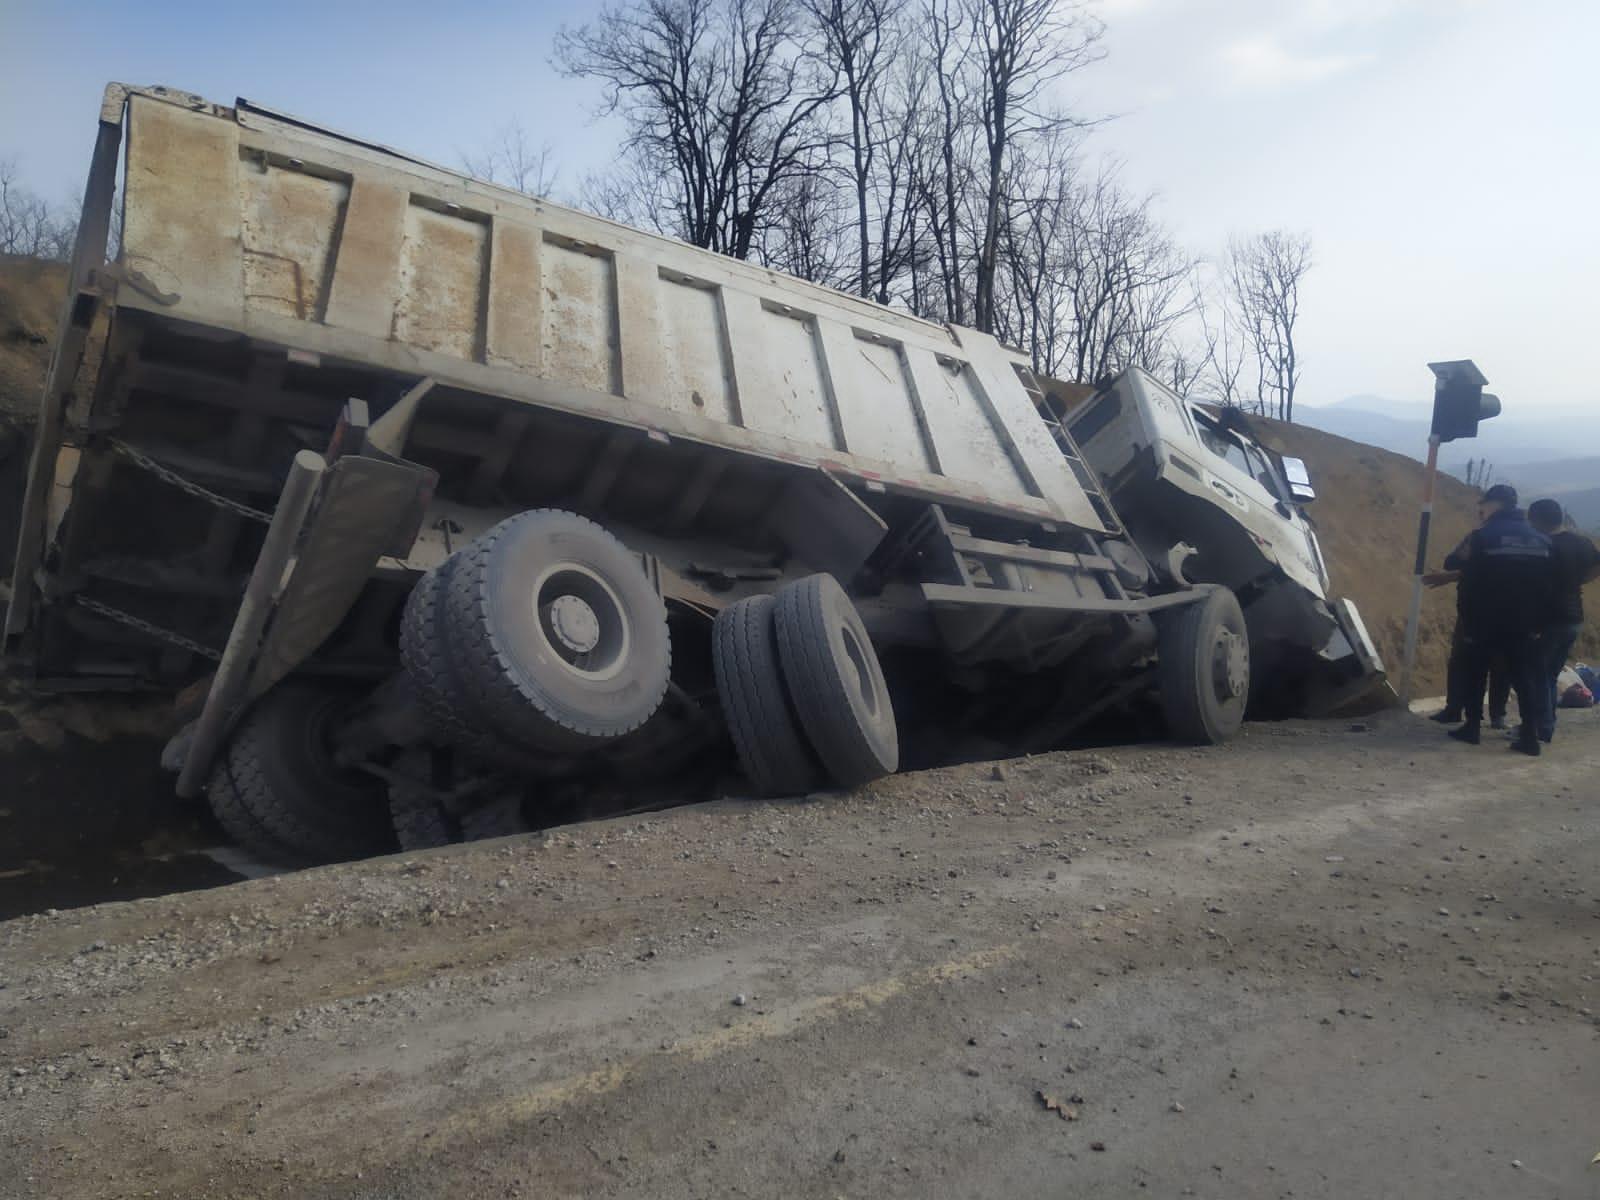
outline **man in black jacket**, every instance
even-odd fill
[[[1589,539],[1564,527],[1565,515],[1560,503],[1552,499],[1540,499],[1528,508],[1529,524],[1551,540],[1556,579],[1551,609],[1540,639],[1540,666],[1546,686],[1545,703],[1538,729],[1539,739],[1548,744],[1554,737],[1558,699],[1556,681],[1581,630],[1584,619],[1582,592],[1584,585],[1600,577],[1600,553]]]
[[[1515,489],[1501,483],[1485,492],[1484,505],[1494,507],[1484,522],[1446,562],[1446,568],[1461,570],[1460,611],[1466,660],[1466,723],[1449,736],[1475,745],[1481,740],[1484,689],[1494,655],[1504,655],[1523,717],[1523,727],[1512,748],[1535,757],[1541,751],[1537,733],[1543,727],[1546,687],[1543,678],[1538,637],[1550,617],[1556,585],[1550,538],[1534,529],[1518,507]]]
[[[1446,706],[1429,718],[1436,723],[1458,725],[1463,721],[1466,708],[1466,670],[1468,658],[1463,641],[1464,627],[1461,618],[1461,593],[1457,590],[1457,620],[1453,629],[1447,668]],[[1489,713],[1491,727],[1498,730],[1507,728],[1505,717],[1511,686],[1503,660],[1497,657],[1492,661],[1489,676]],[[1459,567],[1465,560],[1470,533],[1445,559],[1447,569],[1423,575],[1423,584],[1430,589],[1459,583],[1461,572]],[[1480,525],[1499,509],[1499,504],[1480,497],[1478,504],[1478,518]]]

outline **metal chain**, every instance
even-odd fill
[[[108,441],[113,450],[141,468],[150,472],[165,482],[187,493],[245,518],[264,523],[271,523],[272,514],[216,493],[181,475],[119,438],[109,436]]]
[[[217,662],[222,658],[221,652],[209,646],[78,593],[74,598],[77,605],[91,612],[170,644]]]

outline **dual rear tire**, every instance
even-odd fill
[[[724,714],[741,765],[756,790],[767,795],[799,794],[826,780],[842,787],[854,787],[894,772],[898,766],[898,736],[882,668],[855,607],[832,575],[814,574],[784,587],[776,596],[755,596],[735,603],[720,613],[713,626],[713,662]]]
[[[669,683],[670,641],[665,607],[637,557],[601,527],[577,515],[559,510],[532,510],[505,520],[423,577],[414,587],[401,621],[401,663],[416,683],[424,711],[436,736],[476,759],[515,768],[548,771],[553,763],[583,755],[640,727],[657,709]]]

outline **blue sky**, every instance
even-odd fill
[[[1600,93],[1589,57],[1600,40],[1600,0],[1092,0],[1107,25],[1107,60],[1076,77],[1067,98],[1084,112],[1119,114],[1090,139],[1096,152],[1121,158],[1128,182],[1157,193],[1164,217],[1195,252],[1219,252],[1230,233],[1279,226],[1311,232],[1317,263],[1305,286],[1303,399],[1315,404],[1362,392],[1424,402],[1430,395],[1429,359],[1474,357],[1508,405],[1549,410],[1600,405],[1600,387],[1583,355],[1593,340],[1600,261]],[[0,156],[14,158],[38,191],[62,197],[79,189],[103,82],[167,83],[226,103],[238,95],[451,165],[513,117],[553,149],[565,185],[610,156],[615,131],[590,122],[594,88],[556,75],[549,61],[554,30],[593,11],[589,4],[337,2],[226,3],[0,0]]]

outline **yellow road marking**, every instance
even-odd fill
[[[997,967],[1018,956],[1019,946],[1008,943],[927,968],[870,982],[846,991],[812,998],[729,1026],[686,1037],[662,1050],[617,1061],[591,1071],[555,1080],[513,1097],[451,1117],[440,1131],[446,1139],[528,1121],[571,1104],[611,1093],[653,1062],[669,1059],[698,1062],[772,1038],[784,1036],[825,1021],[881,1005],[913,989],[948,982]]]

